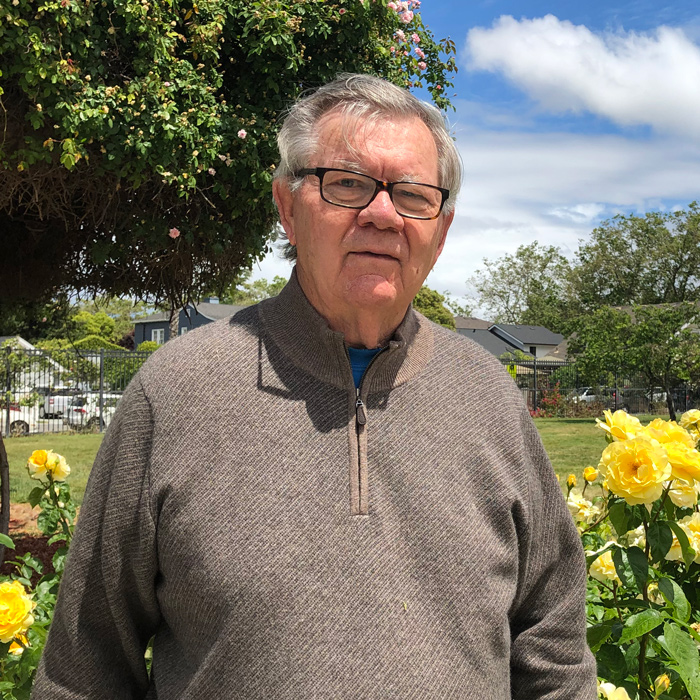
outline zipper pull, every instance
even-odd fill
[[[356,404],[356,420],[358,425],[365,425],[367,421],[366,413],[364,404],[360,398],[358,393]]]

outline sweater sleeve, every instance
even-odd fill
[[[61,585],[53,621],[34,685],[32,697],[38,700],[128,700],[146,697],[149,683],[143,654],[149,639],[155,632],[160,617],[155,591],[155,581],[157,574],[156,529],[149,496],[149,468],[153,423],[149,404],[137,375],[122,398],[92,468]]]
[[[511,686],[513,700],[593,700],[597,697],[595,660],[587,645],[585,612],[586,580],[585,558],[579,535],[563,498],[559,484],[530,417],[525,414],[522,419],[525,458],[528,464],[529,513],[523,516],[527,521],[525,541],[520,544],[521,571],[519,593],[511,613]]]

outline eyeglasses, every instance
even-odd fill
[[[316,175],[319,179],[321,198],[332,205],[353,209],[364,209],[374,200],[380,191],[387,192],[398,214],[407,218],[430,220],[438,217],[449,194],[449,190],[428,184],[409,182],[386,182],[361,173],[348,170],[318,167],[302,169],[296,172],[296,176]]]

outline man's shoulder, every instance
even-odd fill
[[[198,367],[205,367],[214,362],[226,361],[245,353],[246,349],[256,346],[259,330],[258,307],[254,305],[243,309],[231,316],[202,326],[169,341],[156,350],[140,370],[141,380],[147,382],[155,377],[160,377],[165,372],[169,373],[177,372],[180,377],[186,376]]]

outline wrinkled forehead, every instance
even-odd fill
[[[381,163],[382,169],[394,167],[401,174],[396,179],[436,180],[438,171],[438,158],[437,147],[431,132],[421,119],[413,116],[409,117],[375,114],[358,116],[335,110],[324,115],[316,124],[314,152],[312,158],[312,166],[340,167],[351,170],[365,171]]]

